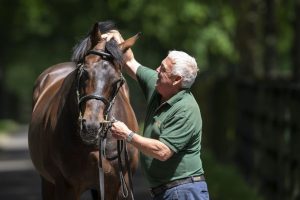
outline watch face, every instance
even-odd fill
[[[132,132],[128,135],[128,136],[126,140],[127,142],[131,142],[134,134],[136,133]]]

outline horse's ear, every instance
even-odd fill
[[[121,50],[123,53],[125,52],[135,44],[136,40],[140,37],[141,33],[140,31],[139,33],[138,33],[132,37],[119,44],[119,46]]]
[[[91,32],[90,37],[92,45],[93,48],[101,39],[101,33],[100,31],[98,22],[96,22],[93,27]]]

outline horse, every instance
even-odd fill
[[[122,57],[128,48],[132,47],[138,38],[138,34],[119,44],[113,39],[106,41],[100,37],[105,28],[110,27],[109,23],[97,22],[88,35],[75,49],[73,55],[73,62],[59,63],[48,68],[38,76],[33,89],[32,111],[28,134],[28,140],[30,156],[34,166],[41,178],[43,200],[79,200],[83,192],[94,189],[100,193],[102,199],[105,193],[105,200],[126,199],[133,199],[133,195],[124,192],[124,185],[129,191],[130,177],[130,172],[134,172],[137,168],[138,162],[138,150],[131,145],[124,143],[120,146],[117,140],[112,137],[109,126],[115,119],[123,121],[134,131],[138,131],[138,124],[133,110],[130,103],[128,86],[122,75],[122,67],[124,63]],[[126,155],[129,166],[125,167],[124,163]],[[101,173],[105,184],[101,183]]]

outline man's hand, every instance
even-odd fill
[[[126,140],[129,134],[132,132],[124,123],[120,121],[117,121],[113,123],[111,128],[112,132],[112,136],[116,139],[121,140]]]
[[[136,79],[136,73],[137,69],[140,65],[135,59],[132,51],[130,48],[125,51],[127,52],[123,52],[123,59],[126,64],[125,69],[130,76],[134,79]],[[112,30],[100,36],[107,41],[111,40],[112,38],[116,40],[118,44],[122,45],[125,42],[118,30]]]
[[[124,40],[119,32],[120,31],[114,30],[110,30],[110,31],[106,33],[101,35],[101,38],[107,40],[105,41],[110,41],[113,37],[117,42],[119,44],[121,43],[124,42]]]

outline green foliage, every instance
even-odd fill
[[[30,97],[33,84],[34,76],[34,69],[30,68],[30,66],[26,66],[26,64],[24,63],[20,63],[10,66],[10,67],[7,71],[7,80],[6,85],[8,85],[9,89],[18,93],[19,95],[19,97]]]
[[[20,0],[19,5],[17,8],[15,19],[15,24],[18,28],[17,30],[21,31],[25,33],[42,36],[46,36],[50,34],[53,27],[51,25],[51,21],[49,21],[51,18],[51,14],[46,3],[44,1],[40,0]],[[26,38],[26,34],[24,35],[19,32],[16,32],[15,36],[21,38]]]
[[[205,149],[202,157],[205,171],[205,175],[207,179],[208,189],[210,194],[210,198],[216,200],[263,200],[252,187],[248,185],[248,184],[243,178],[241,174],[233,165],[227,164],[223,164],[217,161],[214,157],[209,151]]]
[[[234,62],[236,59],[236,53],[233,45],[229,35],[226,32],[220,25],[219,23],[213,23],[201,30],[201,32],[198,32],[198,36],[196,40],[197,41],[190,41],[187,46],[191,46],[191,42],[192,43],[196,44],[195,45],[191,47],[193,48],[200,59],[200,64],[203,66],[206,71],[209,65],[209,61],[208,59],[210,54],[216,55],[220,55],[220,57],[223,57],[230,61]],[[210,66],[213,67],[215,66]]]
[[[5,119],[7,120],[0,120],[0,134],[4,134],[17,130],[18,126],[19,127],[18,123],[14,122],[16,121]]]
[[[171,2],[167,0],[156,1],[134,0],[130,1],[124,0],[96,1],[66,0],[62,1],[58,0],[21,0],[17,1],[3,0],[0,7],[0,25],[6,30],[0,32],[2,43],[0,49],[0,63],[5,75],[3,81],[11,91],[22,99],[31,93],[31,85],[40,72],[47,67],[57,63],[67,61],[71,55],[72,48],[90,29],[95,21],[102,21],[110,19],[116,22],[125,38],[127,38],[140,31],[142,32],[142,36],[133,49],[137,59],[144,65],[155,68],[166,54],[169,49],[185,50],[196,58],[201,71],[211,70],[218,73],[227,70],[228,65],[238,65],[241,52],[236,50],[236,40],[237,20],[243,16],[243,10],[236,10],[235,2],[218,0],[208,1],[186,0],[187,1],[176,0]],[[288,71],[291,67],[290,51],[294,38],[291,22],[296,15],[290,11],[294,5],[293,0],[288,0],[286,3],[280,0],[276,9],[279,24],[278,31],[279,31],[277,47],[280,57],[279,61],[282,69]],[[260,50],[257,54],[259,58],[264,51]],[[22,80],[23,84],[19,84],[16,80]],[[264,23],[257,18],[259,25]],[[246,1],[244,5],[249,5],[250,1]],[[264,5],[261,1],[259,5]]]
[[[277,16],[278,26],[278,33],[277,37],[278,41],[277,46],[278,53],[280,56],[282,58],[277,61],[279,62],[278,67],[282,74],[287,74],[291,73],[292,68],[291,57],[291,51],[293,47],[294,43],[295,34],[292,25],[295,18],[295,12],[291,12],[295,6],[295,1],[291,0],[287,0],[289,1],[279,1],[278,4]]]

